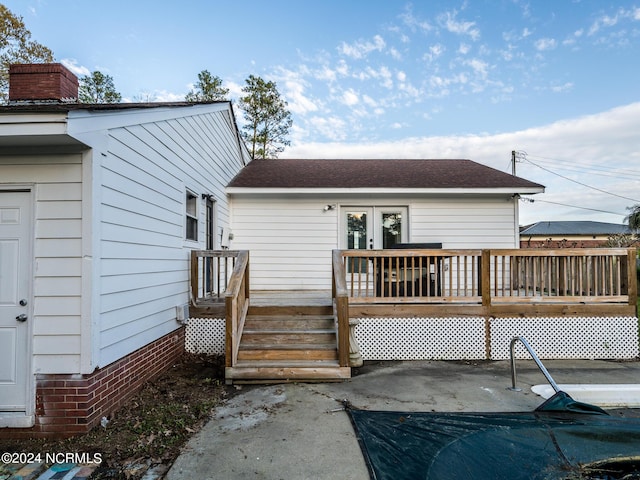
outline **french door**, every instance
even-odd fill
[[[384,249],[391,248],[396,244],[408,241],[408,220],[407,207],[369,206],[365,207],[342,207],[342,214],[343,230],[341,249]]]

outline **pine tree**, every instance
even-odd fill
[[[189,102],[200,102],[226,100],[230,89],[222,87],[222,79],[216,76],[212,76],[210,72],[205,69],[198,74],[198,81],[195,85],[195,89],[193,89],[186,95],[185,100]]]
[[[249,145],[252,158],[276,158],[291,142],[287,139],[292,123],[291,113],[287,109],[287,103],[280,95],[274,81],[265,82],[261,77],[250,75],[246,80],[242,90],[245,95],[241,97],[239,105],[243,112],[246,123],[243,127],[242,136]]]
[[[99,71],[95,71],[88,75],[83,76],[80,80],[79,93],[79,100],[83,103],[95,104],[102,103],[117,103],[121,101],[121,94],[116,91],[112,77],[104,74]]]

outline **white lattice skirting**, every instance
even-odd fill
[[[225,353],[225,319],[197,318],[190,318],[186,326],[185,335],[185,348],[187,352],[194,353],[201,353],[213,355],[220,355]]]
[[[500,360],[509,359],[509,344],[514,335],[526,338],[541,359],[630,359],[638,357],[638,319],[634,317],[586,317],[494,318],[489,320],[489,333],[486,320],[480,316],[459,318],[361,318],[355,332],[363,358],[367,360],[474,360],[487,359],[487,337],[490,341],[490,360]],[[225,354],[225,319],[197,319],[191,318],[187,324],[185,338],[185,348],[190,353]],[[517,342],[515,352],[517,358],[529,358],[522,345]]]
[[[356,328],[355,333],[364,360],[411,360],[434,359],[486,359],[485,338],[485,319],[472,318],[360,318],[360,323]]]
[[[552,318],[543,317],[539,318],[497,318],[491,320],[491,360],[507,359],[510,357],[509,346],[512,336],[522,336],[527,340],[540,358],[545,359],[630,359],[638,356],[638,319],[634,317],[578,317]],[[515,350],[516,358],[531,358],[518,341]]]

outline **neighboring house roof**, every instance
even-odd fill
[[[502,189],[506,192],[537,193],[544,191],[544,186],[497,170],[469,160],[426,159],[256,159],[240,171],[228,186],[228,191],[232,192],[247,189],[439,189]]]
[[[627,225],[590,221],[542,221],[523,227],[520,232],[521,236],[533,235],[538,236],[577,235],[607,235],[625,233],[631,233]]]

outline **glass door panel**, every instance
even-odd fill
[[[398,243],[402,243],[403,239],[402,231],[403,229],[403,213],[399,211],[397,212],[381,212],[381,228],[382,248],[385,249],[391,248]]]
[[[350,209],[346,211],[344,216],[345,222],[346,248],[356,250],[365,250],[368,248],[373,248],[372,225],[373,216],[371,208],[362,208],[360,209]],[[349,272],[365,273],[367,267],[365,259],[350,258],[347,264],[347,268]]]

